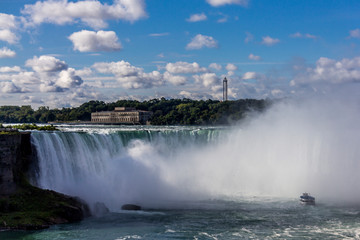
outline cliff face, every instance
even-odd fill
[[[20,178],[21,174],[26,172],[31,160],[32,152],[31,148],[30,133],[9,132],[9,134],[0,134],[0,195],[9,195],[15,193],[21,180]]]
[[[90,215],[89,207],[80,199],[64,195],[53,191],[40,189],[30,185],[26,177],[29,167],[36,159],[32,152],[30,133],[20,132],[7,132],[9,133],[0,132],[0,229],[42,229],[54,224],[76,222]]]

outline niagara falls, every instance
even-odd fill
[[[159,240],[316,239],[360,239],[360,0],[311,1],[307,0],[86,0],[0,0],[0,240],[128,240],[132,239]]]

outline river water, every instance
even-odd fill
[[[60,132],[32,132],[32,138],[39,160],[31,180],[37,186],[80,197],[88,203],[96,215],[78,223],[53,226],[45,230],[30,232],[0,232],[0,239],[146,239],[360,239],[360,168],[358,144],[360,140],[359,128],[356,118],[333,117],[332,111],[309,111],[307,107],[291,112],[292,107],[279,117],[279,110],[270,112],[237,126],[226,127],[140,126],[59,125]],[[316,199],[316,206],[300,205],[299,197],[304,192],[310,192]],[[142,205],[143,211],[122,211],[121,206],[128,203]],[[94,207],[99,201],[109,207],[110,213],[96,213]]]

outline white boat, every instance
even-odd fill
[[[301,203],[305,204],[314,205],[315,203],[315,198],[313,197],[308,193],[303,193],[300,197],[300,199]]]

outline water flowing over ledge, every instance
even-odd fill
[[[182,190],[175,194],[174,188],[178,188],[176,180],[172,175],[175,168],[184,152],[196,152],[209,146],[217,144],[227,130],[222,128],[187,128],[183,127],[159,128],[128,127],[62,126],[62,131],[49,133],[45,132],[32,132],[32,143],[36,148],[38,159],[38,171],[34,182],[41,188],[50,189],[71,195],[82,197],[91,204],[97,202],[104,202],[114,210],[120,209],[121,204],[128,202],[137,202],[143,204],[165,200],[174,200],[173,194],[178,195],[176,198],[180,197],[183,192]]]
[[[356,106],[350,105],[346,108],[334,105],[329,106],[321,104],[290,104],[285,102],[275,106],[267,112],[237,126],[227,127],[191,127],[99,126],[59,126],[62,131],[50,133],[34,132],[31,138],[37,150],[39,161],[37,182],[38,186],[80,197],[91,203],[102,201],[113,211],[117,211],[123,203],[132,203],[150,207],[165,206],[170,203],[203,199],[225,199],[248,196],[265,196],[287,198],[297,198],[301,192],[312,192],[319,201],[356,202],[360,201],[360,192],[358,188],[360,163],[358,159],[360,151],[357,145],[360,140],[360,132],[357,121],[353,116],[360,116]]]

